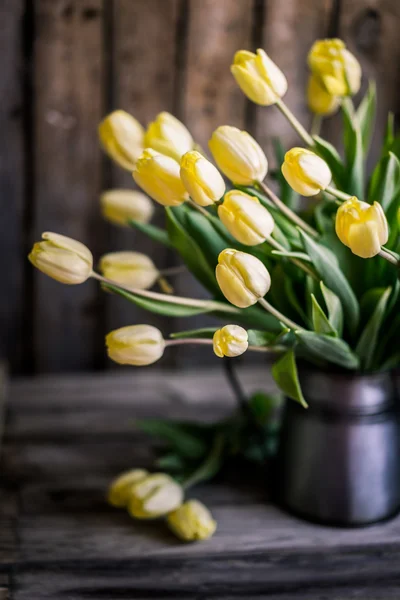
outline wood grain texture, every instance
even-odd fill
[[[68,419],[69,410],[93,413],[99,396],[98,414],[107,424],[112,408],[112,393],[119,378],[114,374],[92,379],[84,376],[69,379],[49,377],[11,383],[9,421],[2,467],[0,514],[7,516],[0,529],[0,572],[12,575],[12,599],[17,600],[108,598],[195,598],[214,599],[253,598],[330,600],[399,598],[400,516],[389,522],[362,529],[349,530],[317,526],[299,520],[268,502],[266,472],[228,471],[214,482],[197,488],[193,494],[209,506],[218,521],[218,533],[210,540],[200,544],[181,545],[160,522],[133,522],[124,511],[112,509],[104,501],[105,490],[111,478],[120,470],[135,466],[148,466],[154,455],[155,446],[142,436],[128,435],[122,422],[120,438],[106,438],[106,428],[87,422],[87,433],[72,431]],[[210,398],[215,397],[218,374],[211,372],[209,381],[201,374],[191,372],[183,377],[182,390],[197,390],[189,401],[194,419],[201,414],[211,416]],[[125,417],[123,405],[130,406],[133,417],[143,415],[141,392],[145,391],[145,379],[139,376],[133,398],[129,378],[122,378],[114,409]],[[22,436],[14,424],[37,403],[39,416],[53,414],[57,440],[49,436],[50,421],[39,419],[30,439],[28,429]],[[166,393],[164,408],[157,389],[163,375],[155,370],[153,374],[154,388],[147,387],[149,413],[152,405],[154,416],[171,415],[171,400]],[[262,369],[246,378],[246,386],[264,377]],[[178,384],[178,376],[172,375],[166,379],[167,390]],[[18,538],[13,537],[17,528]]]
[[[100,159],[96,129],[103,111],[102,102],[103,71],[102,58],[102,0],[67,1],[63,0],[37,0],[35,4],[35,206],[34,238],[38,239],[43,231],[55,231],[75,238],[88,245],[96,257],[99,253],[102,237],[102,230],[98,204],[101,178]],[[94,281],[78,286],[62,285],[35,271],[35,360],[37,369],[49,371],[81,370],[95,367],[103,355],[103,346],[100,336],[98,303],[99,293]]]
[[[0,81],[0,264],[2,276],[0,299],[0,357],[7,357],[16,369],[21,368],[22,341],[22,311],[25,256],[24,225],[24,193],[25,189],[24,170],[24,152],[23,119],[24,112],[23,97],[23,82],[24,70],[22,51],[22,25],[24,6],[23,0],[5,0],[0,5],[0,53],[2,57],[2,67]]]
[[[184,5],[177,0],[113,0],[112,7],[111,48],[112,94],[110,110],[120,108],[134,115],[145,127],[160,111],[174,112],[174,106],[176,74],[176,45],[179,11]],[[170,252],[160,245],[153,243],[143,235],[133,230],[111,227],[108,230],[107,251],[127,250],[137,250],[150,255],[159,269],[172,265],[175,259]],[[153,325],[163,329],[168,320],[149,313],[118,297],[109,296],[106,300],[106,330],[125,325],[151,321]],[[130,173],[116,166],[112,170],[110,186],[133,189],[135,185]],[[153,223],[164,227],[165,215],[163,207],[157,205]],[[164,361],[168,362],[168,356]]]
[[[333,4],[333,0],[323,0],[319,2],[312,0],[304,0],[300,3],[296,0],[269,0],[265,4],[262,38],[262,46],[284,73],[288,82],[288,90],[283,100],[308,130],[311,123],[311,114],[308,109],[306,98],[306,87],[309,73],[306,62],[308,52],[316,39],[327,36],[329,23]],[[279,137],[287,148],[298,145],[303,145],[302,141],[285,118],[280,113],[276,107],[258,107],[256,123],[257,139],[265,149],[272,165],[274,165],[273,153],[271,144],[273,137]]]

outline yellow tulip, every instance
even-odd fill
[[[259,145],[250,134],[235,127],[227,126],[220,126],[213,133],[209,143],[210,150],[219,168],[233,183],[243,185],[251,185],[257,181],[261,181],[265,178],[268,168],[268,161],[263,151]]]
[[[354,254],[362,258],[369,258],[375,256],[380,252],[381,248],[388,240],[388,226],[386,217],[380,204],[375,201],[373,205],[360,201],[355,197],[351,197],[340,206],[336,215],[336,232],[341,242],[352,250]]]
[[[223,358],[224,356],[233,357],[243,354],[248,349],[248,335],[245,329],[237,325],[227,325],[213,333],[213,348],[214,352],[218,357]]]
[[[129,499],[129,493],[132,485],[145,478],[148,474],[147,470],[139,469],[134,469],[129,471],[128,471],[121,474],[115,479],[110,484],[107,497],[108,502],[113,506],[119,508],[126,507]]]
[[[243,244],[251,246],[264,242],[274,229],[274,221],[268,210],[261,204],[257,198],[239,190],[231,190],[225,195],[223,203],[218,208],[218,212],[219,218],[234,238]]]
[[[248,98],[257,104],[265,106],[274,104],[285,95],[287,88],[287,81],[283,73],[267,55],[264,50],[258,49],[256,54],[243,50],[236,52],[233,63],[231,67],[231,71],[241,89]]]
[[[35,243],[28,258],[33,265],[41,271],[52,278],[62,283],[69,284],[79,284],[85,282],[90,276],[92,272],[93,262],[93,258],[91,253],[87,247],[81,243],[71,238],[56,233],[46,232],[42,234],[43,241]]]
[[[281,169],[284,176],[289,185],[298,193],[304,196],[312,196],[317,194],[328,186],[332,179],[332,175],[327,163],[313,152],[302,148],[296,147],[288,151],[285,155]]]
[[[107,278],[120,284],[133,287],[139,289],[147,289],[153,286],[160,274],[153,262],[149,257],[141,253],[130,251],[123,251],[109,253],[101,257],[99,267],[103,275]]]
[[[153,149],[162,154],[169,156],[179,162],[183,154],[194,148],[194,142],[192,136],[185,126],[181,122],[168,112],[161,112],[156,118],[154,122],[150,123],[144,137],[144,146]]]
[[[339,39],[327,39],[315,41],[308,55],[308,64],[314,76],[319,80],[321,84],[331,96],[345,96],[357,94],[361,84],[361,68],[359,63],[355,57],[347,50],[343,41]]]
[[[225,249],[220,254],[218,258],[218,264],[216,268],[216,278],[222,292],[229,302],[240,308],[245,308],[254,304],[267,293],[270,287],[271,283],[269,272],[261,261],[254,256],[234,249]]]
[[[100,198],[102,213],[107,220],[117,225],[128,226],[131,219],[142,223],[148,223],[152,218],[154,211],[154,204],[146,195],[139,191],[124,189],[112,189],[102,193]]]
[[[132,174],[135,181],[149,196],[162,205],[167,206],[177,206],[183,203],[189,197],[180,178],[180,168],[178,163],[170,157],[159,153],[150,148],[146,148],[138,159]]]
[[[311,111],[315,113],[315,114],[328,116],[336,112],[340,105],[340,97],[329,94],[314,75],[310,75],[308,82],[307,95],[308,105]]]
[[[118,164],[125,169],[132,171],[137,160],[143,149],[144,129],[136,119],[126,112],[122,110],[116,110],[107,116],[100,124],[98,129],[101,144],[106,153]]]
[[[167,522],[171,530],[181,539],[185,541],[205,540],[211,537],[215,532],[217,525],[210,512],[202,503],[196,500],[189,500],[172,512],[167,517]]]
[[[178,508],[182,503],[184,495],[183,488],[168,475],[163,473],[155,473],[149,475],[135,484],[130,488],[128,504],[128,511],[132,517],[139,519],[150,519],[159,517],[165,515]]]
[[[225,183],[221,175],[214,165],[201,154],[196,151],[189,151],[182,158],[180,170],[181,179],[188,193],[194,201],[201,206],[208,206],[220,200],[225,192]]]
[[[113,361],[124,365],[143,366],[152,364],[161,358],[164,352],[165,346],[165,342],[160,331],[156,328],[150,325],[134,325],[120,328],[109,333],[106,337],[106,343],[108,355]]]

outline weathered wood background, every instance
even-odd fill
[[[379,94],[379,137],[388,110],[400,112],[400,5],[398,0],[245,0],[0,0],[0,54],[2,58],[0,81],[0,354],[7,356],[15,372],[62,371],[102,368],[105,364],[103,334],[112,327],[150,319],[140,311],[100,292],[94,281],[74,288],[57,284],[31,268],[25,257],[30,247],[45,229],[76,237],[88,245],[96,257],[111,249],[137,248],[151,254],[159,267],[172,265],[175,258],[134,232],[116,230],[102,222],[97,201],[102,188],[133,185],[130,175],[111,166],[98,148],[96,126],[105,113],[118,107],[128,110],[145,124],[161,110],[169,110],[185,121],[199,143],[205,145],[214,127],[224,123],[248,128],[268,150],[272,136],[281,135],[288,144],[297,140],[275,108],[259,109],[247,102],[237,88],[228,69],[236,49],[263,46],[284,71],[289,81],[288,103],[306,125],[311,124],[304,97],[307,72],[305,61],[308,49],[316,38],[335,35],[343,37],[361,61],[366,76],[377,79]],[[175,282],[179,292],[201,293],[198,286],[183,277]],[[183,324],[152,317],[152,321],[168,332]],[[181,364],[191,360],[190,355],[177,353],[164,360]],[[325,124],[325,131],[333,139],[338,132],[335,118]]]

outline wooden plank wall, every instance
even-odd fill
[[[274,108],[260,109],[246,101],[235,84],[228,68],[235,49],[263,47],[286,73],[290,85],[286,101],[308,127],[311,123],[304,96],[307,74],[305,58],[314,38],[341,35],[360,59],[366,76],[377,79],[379,95],[377,141],[381,134],[388,109],[399,115],[400,6],[397,0],[320,0],[76,0],[1,0],[0,5],[0,49],[3,59],[0,80],[0,255],[2,279],[0,289],[0,354],[7,357],[14,372],[69,371],[103,368],[106,364],[102,336],[112,327],[149,320],[167,332],[184,325],[181,321],[150,316],[116,298],[103,295],[93,281],[78,287],[62,286],[34,271],[26,261],[26,252],[43,230],[54,230],[75,237],[89,245],[96,258],[110,249],[136,248],[151,255],[160,268],[176,264],[176,257],[135,232],[114,228],[101,221],[97,204],[100,191],[110,187],[134,187],[130,175],[111,165],[98,148],[96,126],[104,113],[119,107],[129,111],[145,124],[163,109],[183,119],[204,148],[212,131],[219,124],[230,124],[249,129],[270,153],[272,136],[280,135],[288,145],[296,143],[296,136]],[[178,292],[199,295],[203,291],[188,277],[182,276],[174,280]],[[179,365],[199,360],[197,352],[166,356],[163,363]],[[336,117],[324,125],[324,133],[334,140],[339,126]],[[159,209],[154,220],[162,224],[163,212]],[[214,361],[208,352],[201,359]]]

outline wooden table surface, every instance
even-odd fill
[[[312,525],[290,516],[268,502],[266,481],[244,481],[241,473],[196,489],[193,495],[205,501],[218,521],[217,534],[207,542],[186,545],[181,543],[158,522],[134,522],[125,512],[111,508],[104,502],[104,493],[110,479],[123,470],[137,466],[151,466],[155,449],[148,437],[134,429],[134,419],[152,416],[186,419],[214,420],[229,415],[236,407],[221,371],[188,372],[182,375],[163,373],[153,370],[69,377],[44,377],[12,381],[8,387],[6,425],[2,440],[0,502],[0,599],[27,600],[56,599],[66,600],[97,599],[104,600],[161,598],[192,599],[321,599],[374,598],[379,599],[400,598],[400,518],[368,528],[348,530]],[[248,389],[264,389],[268,379],[262,370],[246,370],[241,375]]]

